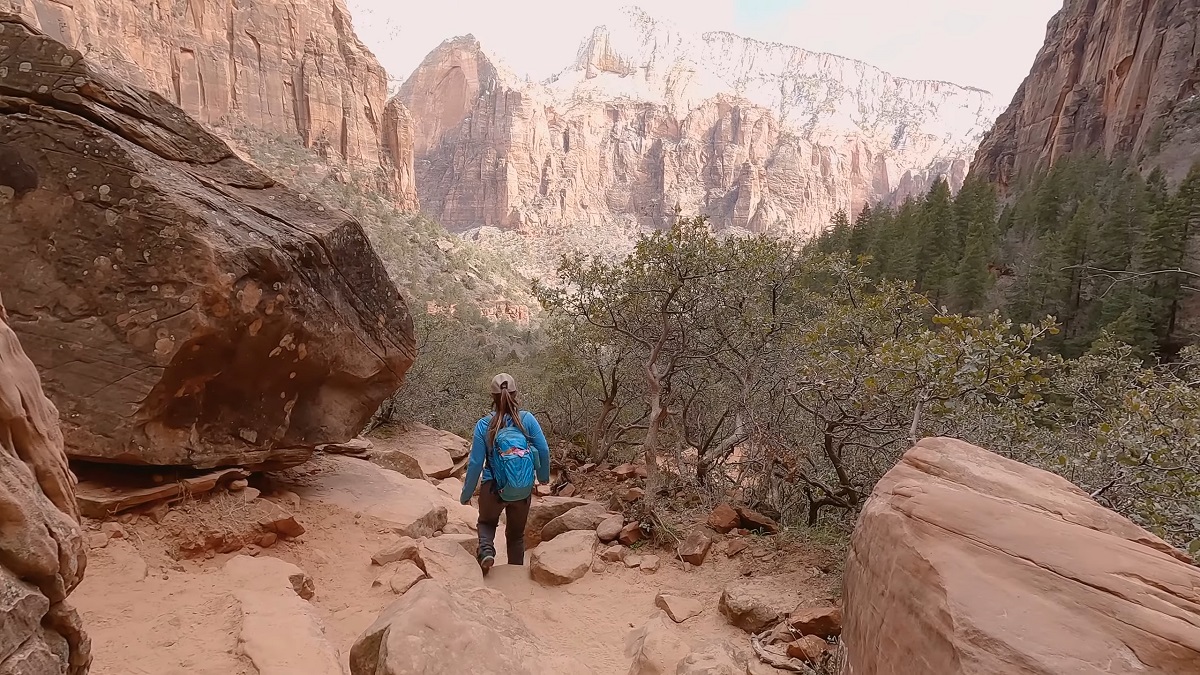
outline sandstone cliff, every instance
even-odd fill
[[[837,210],[857,211],[866,203],[924,190],[941,174],[960,186],[976,141],[998,113],[988,93],[940,82],[903,80],[861,62],[718,33],[690,36],[635,10],[627,10],[621,23],[597,29],[583,44],[574,63],[545,84],[523,81],[507,71],[470,36],[447,41],[429,55],[401,87],[398,97],[414,114],[418,188],[425,211],[454,231],[489,225],[541,234],[572,227],[662,227],[675,207],[710,215],[718,227],[801,235],[819,231]]]
[[[1094,0],[1066,0],[1064,7],[1048,24],[1046,41],[1012,103],[980,145],[972,170],[1003,187],[1068,153],[1101,151],[1109,156],[1127,155],[1150,166],[1161,165],[1173,179],[1180,179],[1195,160],[1200,143],[1200,47],[1196,26],[1200,23],[1200,0],[1117,0],[1099,3]]]
[[[0,10],[18,13],[53,38],[88,55],[89,59],[126,82],[161,94],[207,126],[220,132],[237,128],[273,136],[294,135],[332,160],[344,161],[374,188],[391,195],[405,208],[416,209],[408,116],[398,103],[387,103],[387,74],[369,50],[356,38],[343,0],[248,0],[236,3],[214,0],[73,0],[0,0]]]
[[[406,305],[357,222],[279,184],[233,154],[227,146],[159,95],[121,84],[68,47],[37,32],[18,17],[0,14],[0,227],[0,280],[12,325],[61,413],[68,452],[75,457],[124,463],[208,467],[226,465],[286,465],[305,461],[317,445],[348,440],[359,432],[384,399],[394,393],[416,353],[412,323]]]

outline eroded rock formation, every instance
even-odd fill
[[[1100,672],[1183,675],[1195,672],[1200,660],[1200,569],[1162,540],[1098,504],[1066,480],[953,439],[933,438],[920,441],[878,484],[858,521],[846,567],[843,633],[852,672],[858,675],[978,674],[1047,675]]]
[[[1122,155],[1153,165],[1161,165],[1173,179],[1181,179],[1195,160],[1200,143],[1200,45],[1195,28],[1200,21],[1200,0],[1116,0],[1098,3],[1094,0],[1066,0],[1063,9],[1049,21],[1046,41],[1012,103],[980,145],[972,170],[1004,187],[1069,153],[1101,151],[1109,156]]]
[[[46,391],[61,411],[68,452],[75,457],[116,462],[192,466],[290,464],[305,460],[314,446],[352,439],[385,397],[396,390],[414,355],[411,316],[358,223],[286,188],[234,156],[227,146],[158,95],[125,85],[91,67],[79,52],[41,34],[20,17],[0,18],[0,246],[6,252],[0,275],[13,327],[41,372]]]
[[[73,491],[75,479],[67,464],[57,410],[43,393],[38,374],[8,323],[5,307],[0,299],[0,533],[0,654],[0,673],[19,675],[85,674],[91,662],[90,645],[75,611],[65,602],[68,595],[80,582],[87,564]]]
[[[670,222],[674,206],[710,215],[718,227],[787,234],[809,234],[824,228],[837,210],[857,211],[865,204],[926,190],[937,176],[946,175],[955,187],[962,184],[975,143],[998,113],[988,93],[945,83],[899,79],[860,62],[720,33],[689,36],[632,9],[618,26],[598,29],[584,44],[575,63],[547,84],[525,82],[503,68],[471,36],[449,40],[432,52],[401,87],[398,97],[414,113],[417,186],[426,212],[454,231],[489,225],[536,234],[555,233],[567,228],[608,229],[660,227]]]
[[[211,129],[252,131],[274,137],[294,136],[332,160],[345,160],[371,187],[391,194],[402,207],[416,209],[412,167],[410,118],[397,103],[388,103],[387,75],[376,59],[355,35],[343,0],[249,0],[235,3],[213,0],[152,0],[142,3],[125,0],[0,0],[0,10],[20,14],[50,37],[87,55],[89,60],[131,85],[156,91]]]

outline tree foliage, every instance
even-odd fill
[[[811,245],[823,252],[843,251],[872,258],[866,272],[874,278],[910,280],[936,304],[961,313],[979,315],[998,310],[1018,322],[1036,322],[1046,315],[1056,316],[1063,330],[1040,347],[1043,351],[1075,356],[1083,354],[1106,333],[1130,343],[1143,358],[1156,354],[1172,356],[1197,336],[1179,322],[1186,303],[1200,284],[1200,261],[1195,260],[1194,240],[1200,226],[1200,163],[1175,190],[1158,170],[1145,177],[1126,163],[1095,158],[1066,158],[1032,179],[1000,210],[992,187],[971,178],[953,198],[945,181],[937,181],[925,196],[891,209],[879,204],[863,211],[846,237],[840,234],[840,218]]]
[[[1185,544],[1200,536],[1197,355],[1190,349],[1176,362],[1144,364],[1136,349],[1103,332],[1086,355],[1070,360],[1045,347],[1062,339],[1062,325],[1049,317],[1017,324],[997,312],[976,316],[951,313],[929,295],[937,284],[951,299],[968,287],[977,299],[983,292],[966,257],[947,256],[943,272],[928,271],[921,279],[891,280],[864,251],[839,252],[764,237],[722,238],[713,234],[701,218],[679,219],[670,230],[643,236],[633,254],[616,262],[576,255],[564,260],[555,283],[536,288],[553,321],[554,363],[543,373],[554,385],[555,430],[584,444],[597,460],[640,453],[660,477],[661,492],[688,486],[720,497],[734,490],[746,501],[769,504],[789,519],[811,522],[858,509],[878,479],[919,436],[952,435],[1067,476],[1117,509],[1175,542]],[[897,221],[911,204],[894,213],[878,208],[853,223],[839,217],[831,229],[849,246],[881,246],[924,254],[961,234],[962,250],[990,242],[996,230],[987,209],[952,201],[945,193],[932,213],[910,219],[915,235],[891,241],[868,233],[877,219]],[[1051,197],[1070,187],[1064,179],[1026,208],[1047,221],[1061,216]],[[1074,257],[1086,242],[1082,233],[1068,236],[1054,255]],[[1069,307],[1079,279],[1045,290]],[[916,236],[939,219],[937,238]],[[1082,206],[1071,215],[1091,219],[1092,206]]]

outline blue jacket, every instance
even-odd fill
[[[487,451],[487,432],[493,414],[489,414],[478,421],[474,433],[460,503],[467,504],[475,491],[481,476],[484,482],[492,479],[490,468],[485,466],[485,455]],[[550,457],[548,443],[540,426],[533,414],[527,411],[520,411],[519,415],[530,445],[537,454],[537,478],[540,483],[548,483],[550,479]]]

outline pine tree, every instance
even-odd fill
[[[954,214],[949,184],[942,178],[934,182],[920,210],[919,223],[919,265],[916,279],[919,289],[926,292],[936,301],[942,294],[954,271],[954,264],[951,259],[957,260],[958,245],[953,235]]]
[[[847,250],[849,245],[850,231],[851,226],[849,219],[845,210],[838,210],[831,219],[830,235],[831,243],[831,250],[839,252]]]
[[[874,230],[873,211],[870,205],[865,205],[855,219],[849,236],[849,251],[855,255],[861,255],[866,253],[875,234]]]
[[[970,224],[967,234],[964,253],[959,262],[954,283],[954,303],[959,310],[968,313],[977,312],[983,308],[991,282],[991,276],[988,266],[989,258],[993,248],[992,233],[987,221],[976,220]]]
[[[1173,218],[1174,230],[1168,234],[1173,244],[1171,257],[1167,262],[1168,267],[1187,270],[1188,266],[1186,253],[1190,239],[1200,234],[1200,160],[1194,164],[1177,191],[1176,195],[1169,205]],[[1185,287],[1189,279],[1186,275],[1178,274],[1173,276],[1174,291],[1168,308],[1165,334],[1169,337],[1174,334],[1177,327],[1179,307],[1185,292]]]

